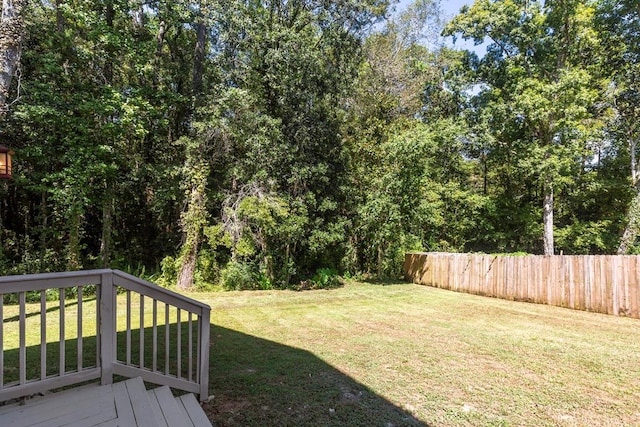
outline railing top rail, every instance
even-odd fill
[[[33,274],[18,275],[0,276],[0,285],[4,283],[24,282],[71,278],[85,278],[90,277],[95,278],[99,278],[101,274],[113,271],[108,269],[100,269],[96,270],[84,270],[64,272],[45,273]]]
[[[97,284],[101,284],[101,274],[108,270],[85,270],[83,271],[18,275],[6,276],[0,277],[0,293],[39,291],[56,288],[67,288],[84,285]]]
[[[199,301],[189,298],[165,288],[160,287],[152,283],[118,270],[112,270],[114,277],[114,284],[121,286],[127,284],[134,285],[134,290],[152,297],[165,300],[168,298],[171,299],[166,301],[181,308],[190,309],[196,309],[199,311],[206,310],[210,310],[210,306]]]
[[[211,309],[208,305],[192,299],[134,276],[118,270],[106,269],[97,269],[95,270],[83,270],[68,272],[63,272],[5,276],[0,277],[0,293],[42,290],[61,287],[65,288],[82,285],[93,284],[100,284],[104,274],[112,274],[118,285],[133,287],[134,290],[158,299],[165,300],[169,303],[185,309],[199,311]]]

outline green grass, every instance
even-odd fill
[[[204,300],[212,306],[211,392],[216,398],[205,407],[216,425],[256,426],[341,425],[527,426],[640,425],[640,321],[552,307],[492,299],[408,284],[386,286],[352,283],[341,289],[297,293],[286,291],[238,292],[205,295]]]
[[[391,426],[414,425],[453,426],[626,426],[640,425],[640,321],[545,306],[491,299],[409,284],[380,285],[352,283],[340,289],[298,292],[288,291],[261,291],[197,294],[189,295],[212,305],[210,377],[210,393],[216,397],[204,407],[215,426]],[[5,323],[5,348],[11,333],[12,322]],[[55,311],[50,312],[52,329],[56,322]],[[7,314],[13,307],[4,307]]]

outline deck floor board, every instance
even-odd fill
[[[186,406],[180,399],[174,399],[168,386],[147,391],[141,378],[135,378],[114,384],[102,386],[96,385],[80,387],[27,400],[24,405],[11,404],[0,408],[0,427],[134,427],[177,426],[184,427],[193,425],[210,427],[211,423],[207,420],[193,395]],[[201,414],[192,415],[190,409],[195,411],[199,410]]]

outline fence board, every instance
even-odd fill
[[[634,266],[635,268],[629,272],[629,281],[628,285],[629,291],[629,311],[628,316],[636,318],[640,318],[638,311],[638,295],[640,292],[638,292],[638,282],[637,278],[638,270],[638,264],[639,260],[637,258]]]
[[[640,269],[640,256],[566,256],[505,256],[435,253],[411,253],[406,255],[404,267],[406,280],[417,283],[452,290],[505,299],[532,302],[607,314],[640,318],[640,281],[638,277]]]

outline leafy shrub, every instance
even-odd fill
[[[258,289],[258,285],[251,271],[250,266],[236,261],[230,261],[227,265],[225,269],[222,270],[221,275],[221,285],[226,290],[247,290]]]
[[[257,289],[264,290],[270,290],[274,288],[273,284],[267,275],[263,273],[260,273],[255,276],[255,280]]]
[[[299,284],[296,288],[298,290],[321,289],[330,289],[342,286],[338,272],[332,268],[319,268],[311,279],[302,281]]]
[[[173,256],[168,256],[163,258],[161,262],[161,275],[154,281],[160,286],[168,288],[174,285],[177,281],[177,277],[179,265],[177,260]]]
[[[202,291],[209,291],[214,290],[220,281],[220,270],[216,256],[216,252],[210,249],[203,249],[198,254],[198,255],[194,277],[194,284],[197,290]]]

